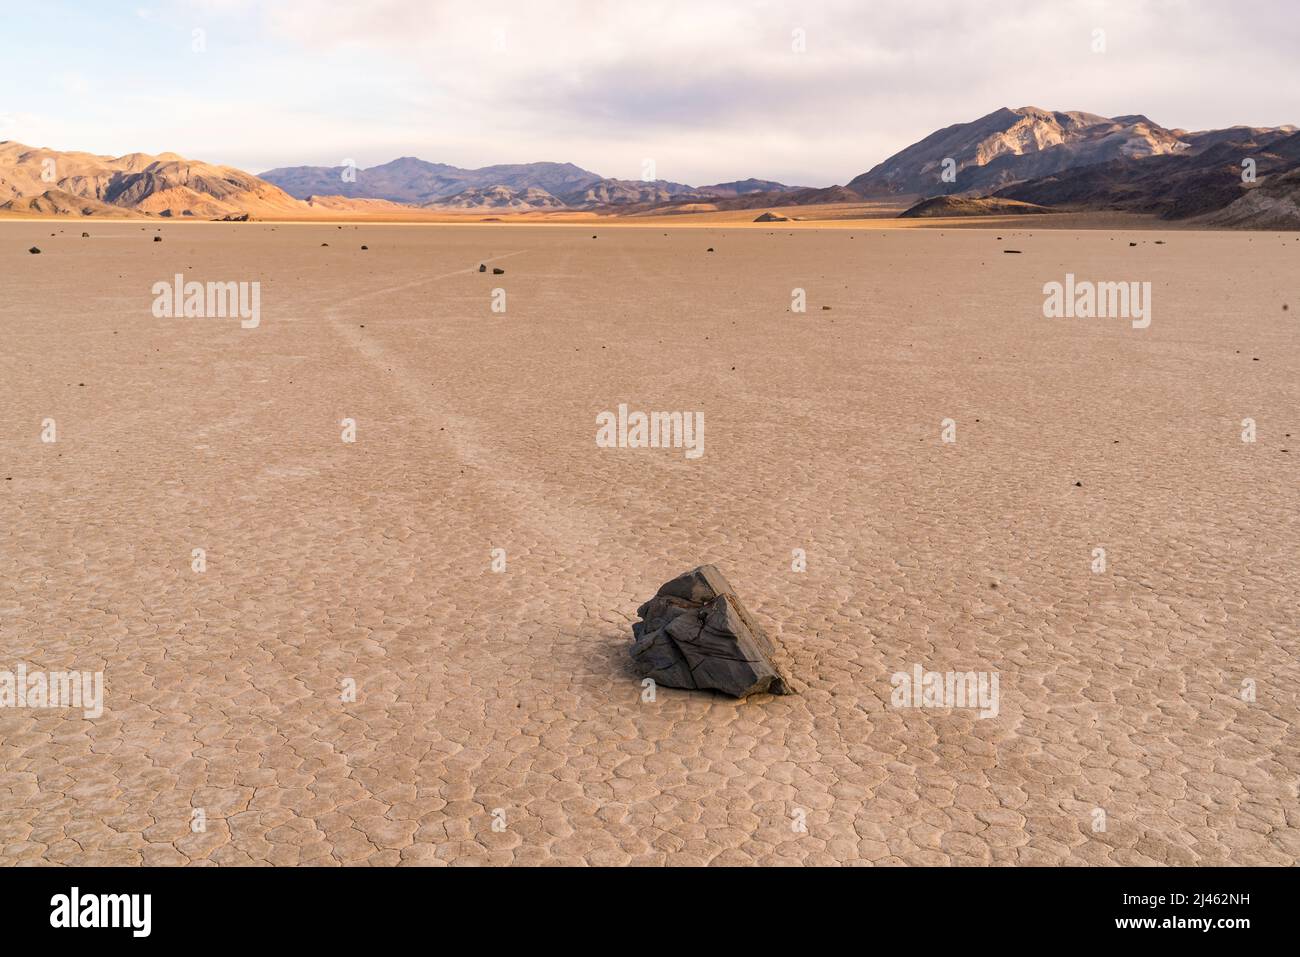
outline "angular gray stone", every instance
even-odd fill
[[[739,599],[729,582],[715,566],[704,564],[662,585],[655,596],[638,608],[639,621],[633,625],[634,643],[630,652],[640,674],[666,686],[687,689],[714,689],[741,699],[753,693],[792,694],[791,683],[771,660],[776,648]]]

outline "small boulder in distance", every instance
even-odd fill
[[[35,255],[41,253],[41,248],[34,246],[29,249],[29,253]]]
[[[788,217],[767,211],[755,218],[754,222],[783,222],[790,221]]]

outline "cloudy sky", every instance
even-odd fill
[[[1300,123],[1300,20],[1292,0],[901,0],[511,0],[356,0],[47,0],[5,1],[6,51],[0,62],[0,139],[101,153],[173,151],[258,172],[278,165],[357,163],[364,168],[404,154],[464,166],[544,160],[569,161],[607,176],[640,179],[643,159],[653,159],[658,176],[695,185],[752,176],[814,186],[842,183],[939,127],[976,118],[1002,106],[1145,114],[1165,126],[1189,128]],[[1105,52],[1093,52],[1101,30]]]

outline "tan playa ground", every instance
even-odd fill
[[[1300,241],[1295,234],[972,229],[542,226],[167,225],[89,222],[0,223],[2,426],[0,430],[0,669],[104,670],[103,717],[65,710],[0,710],[0,861],[7,863],[1295,864],[1300,855],[1297,624],[1300,619]],[[666,579],[704,560],[719,564],[783,648],[803,693],[744,701],[662,688],[646,703],[627,655],[635,609]],[[1070,271],[1082,279],[1152,281],[1154,322],[1043,319],[1043,284]],[[154,319],[150,286],[179,272],[194,280],[263,282],[261,327],[245,331],[232,319]],[[703,410],[706,453],[596,448],[594,416],[623,402],[635,410]],[[889,676],[913,667],[997,672],[1001,711],[893,709]],[[788,312],[794,287],[807,289],[808,313]],[[490,312],[492,288],[507,289],[507,314]],[[1241,442],[1242,418],[1257,420],[1258,442]],[[56,419],[57,443],[40,442],[42,419]],[[357,420],[356,444],[341,442],[342,418]],[[957,443],[940,442],[942,419],[957,421]],[[207,572],[191,572],[192,549],[206,548]],[[506,549],[507,571],[491,571],[491,549]],[[791,572],[792,549],[806,550],[807,572]],[[1107,571],[1090,570],[1096,547],[1107,549]]]

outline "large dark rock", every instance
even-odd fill
[[[771,660],[776,648],[738,598],[729,582],[715,566],[705,564],[662,585],[654,597],[637,609],[641,620],[633,625],[634,641],[631,653],[641,675],[665,686],[688,689],[714,689],[741,699],[753,693],[792,694],[791,683]]]

